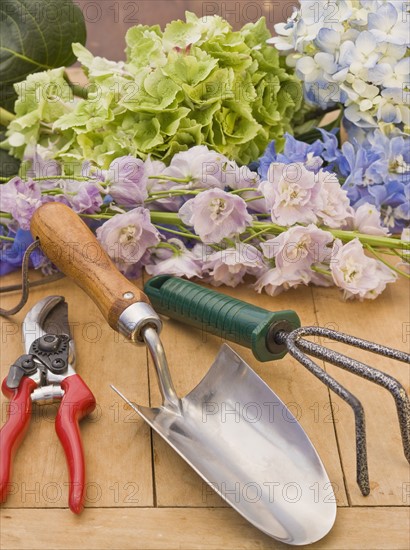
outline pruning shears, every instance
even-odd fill
[[[85,466],[83,448],[79,428],[79,421],[94,410],[96,403],[94,396],[91,391],[74,369],[75,361],[74,341],[71,336],[68,320],[68,307],[63,296],[49,296],[39,301],[26,315],[22,328],[25,351],[10,367],[8,375],[2,382],[2,393],[11,400],[8,405],[7,420],[0,432],[0,502],[6,501],[10,488],[10,478],[14,456],[29,426],[32,412],[32,403],[45,404],[60,401],[55,423],[56,431],[65,452],[70,477],[69,492],[69,506],[73,513],[80,514],[84,506]]]

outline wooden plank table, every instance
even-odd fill
[[[97,398],[98,408],[82,425],[87,467],[87,508],[79,518],[67,509],[67,474],[64,456],[53,426],[57,405],[34,407],[32,425],[16,457],[13,478],[12,494],[1,509],[0,549],[65,549],[145,549],[150,550],[193,549],[278,549],[287,547],[262,534],[224,504],[189,467],[132,412],[108,386],[111,382],[139,404],[159,404],[159,394],[145,348],[128,344],[107,326],[95,305],[70,280],[64,279],[48,286],[32,289],[27,307],[12,319],[1,319],[1,377],[6,376],[10,364],[22,351],[20,325],[29,307],[42,297],[52,294],[62,294],[67,298],[77,349],[77,368]],[[403,454],[394,402],[384,389],[332,367],[327,369],[362,400],[367,416],[369,462],[372,492],[369,497],[362,497],[356,485],[353,414],[344,403],[289,357],[277,363],[258,363],[247,350],[234,346],[297,416],[316,447],[328,471],[338,501],[338,517],[330,534],[310,548],[333,549],[408,549],[410,545],[410,470]],[[409,285],[400,280],[375,301],[345,303],[336,289],[300,288],[274,298],[257,294],[245,287],[220,290],[270,309],[296,309],[304,324],[318,324],[334,328],[406,350],[410,341]],[[169,320],[162,334],[178,393],[182,395],[194,387],[207,371],[222,340]],[[366,356],[371,364],[395,376],[410,391],[409,367],[374,356]],[[2,296],[1,307],[9,307],[18,301],[18,293]],[[4,285],[20,280],[16,273],[2,279]],[[6,399],[2,397],[2,423],[6,412]],[[362,360],[367,354],[358,351],[356,356]]]

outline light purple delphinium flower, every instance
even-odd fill
[[[247,211],[245,202],[242,198],[218,189],[209,189],[199,194],[194,198],[187,201],[179,210],[179,216],[184,223],[189,226],[193,226],[196,233],[204,243],[219,243],[225,238],[229,238],[244,232],[248,224],[252,223],[252,217]]]
[[[155,246],[160,240],[160,234],[150,220],[150,211],[141,207],[139,207],[122,214],[117,214],[97,229],[96,234],[103,247],[114,261],[123,273],[129,273],[130,269],[141,261],[148,248]]]
[[[287,267],[281,268],[277,267],[266,271],[256,282],[253,287],[259,294],[264,290],[269,296],[275,296],[279,294],[284,290],[296,287],[302,284],[308,285],[311,280],[311,271],[307,269],[294,268],[296,267],[289,265]]]
[[[252,245],[244,243],[237,243],[235,247],[216,251],[207,257],[207,261],[203,264],[203,270],[209,272],[209,277],[204,280],[215,286],[219,286],[223,284],[231,287],[235,287],[239,284],[243,282],[245,275],[259,276],[266,267],[263,256],[259,250]]]
[[[238,166],[235,161],[230,161],[225,163],[223,167],[222,180],[225,186],[233,190],[240,190],[246,188],[251,189],[255,189],[255,191],[244,191],[239,195],[244,199],[249,200],[248,206],[252,211],[260,213],[267,213],[268,209],[265,199],[259,190],[259,187],[261,179],[258,173],[252,170],[247,166]]]
[[[261,244],[262,249],[266,258],[275,260],[275,267],[263,273],[255,283],[254,288],[260,293],[264,288],[267,293],[273,296],[278,294],[283,290],[312,282],[317,285],[326,286],[331,284],[329,278],[317,273],[312,269],[312,265],[320,265],[330,259],[331,251],[329,246],[333,239],[331,233],[321,230],[311,223],[308,227],[300,226],[293,227],[276,237]]]
[[[91,179],[96,182],[105,182],[107,175],[107,171],[100,168],[94,164],[90,161],[87,160],[83,162],[81,170],[81,176]]]
[[[103,189],[98,184],[91,181],[87,182],[81,182],[67,179],[59,182],[64,195],[64,196],[73,210],[77,213],[82,213],[93,214],[99,212],[103,203],[103,199],[101,195]]]
[[[269,168],[267,177],[267,181],[261,182],[259,189],[265,198],[271,213],[272,222],[286,226],[290,226],[296,223],[313,223],[317,221],[319,185],[316,175],[312,172],[307,170],[302,163],[296,163],[287,165],[280,163],[272,163]]]
[[[363,247],[359,240],[355,239],[344,245],[339,239],[336,239],[332,251],[332,258],[330,266],[333,279],[335,284],[344,290],[344,297],[347,299],[354,298],[365,299],[374,299],[385,289],[387,284],[396,281],[397,277],[395,273],[381,262],[365,255]]]
[[[274,238],[261,243],[262,250],[266,258],[271,259],[275,259],[275,265],[278,267],[294,266],[294,267],[310,269],[313,264],[318,264],[330,259],[330,253],[329,244],[333,241],[333,237],[331,233],[320,229],[311,223],[309,226],[296,226],[291,228]]]
[[[145,171],[147,178],[147,189],[150,194],[166,191],[172,188],[176,184],[173,182],[167,181],[157,177],[163,175],[166,168],[166,166],[162,161],[156,160],[152,160],[149,155],[145,161]],[[180,196],[168,196],[170,197],[160,198],[154,201],[147,202],[147,207],[153,210],[164,210],[173,212],[177,212],[185,200]]]
[[[0,192],[0,210],[11,214],[13,218],[17,221],[22,229],[26,230],[30,230],[30,220],[36,209],[40,207],[42,203],[41,190],[39,184],[30,178],[24,181],[18,176],[13,178],[6,183],[1,185]]]
[[[373,235],[385,236],[389,235],[389,230],[381,225],[381,217],[380,213],[375,206],[369,203],[365,203],[358,207],[354,214],[354,229],[364,234]]]
[[[167,239],[167,243],[174,248],[169,247],[165,248],[159,247],[154,249],[150,258],[150,263],[144,266],[146,271],[149,275],[161,275],[166,274],[181,277],[185,277],[189,279],[196,277],[200,278],[202,275],[201,263],[197,257],[188,249],[180,239],[174,238]]]
[[[109,184],[107,191],[120,206],[130,207],[134,207],[138,205],[142,205],[148,196],[147,185],[147,176],[144,162],[140,159],[128,155],[128,156],[119,157],[112,161],[106,175],[106,180]]]
[[[204,144],[192,147],[186,151],[180,152],[174,155],[169,166],[164,170],[163,174],[175,180],[176,179],[188,180],[187,183],[174,181],[173,188],[187,188],[191,189],[198,188],[223,188],[222,176],[223,164],[229,161],[225,156],[215,151],[209,149]]]
[[[327,172],[320,170],[317,175],[319,187],[319,195],[318,199],[319,205],[317,212],[318,219],[325,225],[331,228],[343,228],[347,226],[352,218],[354,213],[347,195],[347,191],[343,190],[337,177],[334,173]]]

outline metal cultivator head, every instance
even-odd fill
[[[302,337],[323,337],[393,359],[410,364],[410,354],[336,331],[319,327],[309,326],[311,327],[302,327],[289,332],[281,330],[276,333],[274,337],[276,344],[284,344],[291,355],[329,388],[350,405],[354,413],[356,437],[357,482],[363,495],[367,496],[370,492],[367,455],[365,414],[362,404],[357,398],[315,362],[309,356],[325,361],[377,384],[388,390],[393,397],[396,405],[405,457],[410,463],[410,401],[403,386],[393,377],[377,369],[345,355],[305,339]]]
[[[157,312],[178,320],[251,349],[256,359],[263,362],[281,359],[289,352],[294,358],[352,407],[355,418],[357,466],[357,481],[363,495],[368,495],[370,491],[367,456],[365,417],[364,409],[360,401],[312,359],[312,357],[325,361],[375,383],[387,389],[394,398],[398,415],[405,457],[410,463],[410,401],[403,386],[393,377],[357,360],[306,339],[304,337],[323,337],[393,359],[410,364],[410,354],[332,330],[314,326],[308,327],[300,327],[300,319],[294,311],[270,311],[187,281],[170,276],[165,275],[154,277],[145,284],[145,290]]]

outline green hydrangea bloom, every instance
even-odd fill
[[[284,133],[292,130],[291,120],[302,102],[302,90],[297,78],[281,65],[277,51],[265,43],[270,36],[264,19],[246,25],[236,33],[227,22],[218,16],[201,18],[187,11],[186,21],[174,21],[166,26],[163,32],[158,26],[135,26],[126,33],[126,62],[117,62],[94,56],[80,44],[74,44],[73,49],[89,79],[88,98],[74,100],[63,77],[63,69],[37,73],[15,87],[20,97],[16,104],[17,117],[9,128],[5,145],[20,159],[29,140],[48,141],[57,159],[68,162],[87,158],[105,169],[118,155],[132,154],[144,159],[149,155],[167,162],[176,153],[198,144],[205,144],[242,164],[255,160],[273,138],[281,148]],[[32,86],[34,78],[49,84],[55,82],[55,95],[60,101],[53,101],[45,95],[40,104],[28,96],[23,104],[21,89],[26,85]]]

